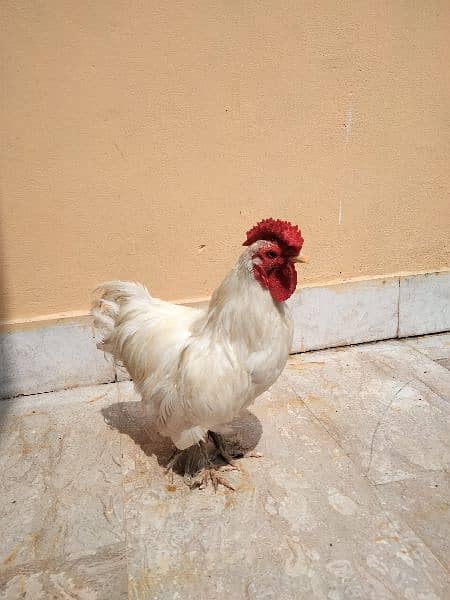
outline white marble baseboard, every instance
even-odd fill
[[[450,271],[441,272],[402,277],[400,279],[399,322],[399,337],[408,337],[445,331],[450,329]]]
[[[414,336],[450,330],[450,270],[442,272],[351,281],[325,285],[307,286],[299,289],[289,302],[294,320],[293,353],[374,341],[389,338]],[[32,328],[14,330],[0,335],[0,398],[40,393],[93,384],[106,383],[127,378],[126,370],[114,365],[110,359],[96,348],[90,317],[86,315],[79,318]]]
[[[106,383],[115,380],[114,366],[111,359],[97,349],[90,317],[86,315],[67,323],[49,324],[45,326],[0,334],[0,398],[5,398],[53,391],[87,385]]]
[[[295,294],[289,302],[294,322],[293,353],[372,341],[397,337],[399,293],[399,277],[389,277],[389,278],[355,281],[322,286],[305,287]]]

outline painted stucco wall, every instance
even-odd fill
[[[310,262],[303,270],[303,281],[316,282],[342,278],[434,270],[449,266],[450,188],[449,152],[450,148],[450,2],[234,1],[192,2],[70,2],[2,1],[1,168],[1,319],[19,319],[88,308],[90,288],[109,278],[141,280],[157,295],[172,300],[208,296],[234,262],[246,229],[265,216],[286,218],[300,224]]]

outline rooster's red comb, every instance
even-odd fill
[[[265,240],[278,241],[284,248],[285,252],[293,256],[297,256],[300,252],[304,241],[297,225],[293,225],[287,221],[275,220],[271,218],[267,218],[260,222],[247,232],[247,240],[242,244],[247,246],[259,240]]]

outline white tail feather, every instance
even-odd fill
[[[113,353],[113,349],[110,342],[119,319],[120,319],[121,306],[132,299],[137,298],[151,302],[151,297],[147,289],[139,283],[119,281],[110,281],[100,285],[94,290],[94,294],[100,294],[100,296],[95,300],[91,309],[91,313],[94,318],[94,326],[100,333],[103,339],[97,344],[100,349]]]

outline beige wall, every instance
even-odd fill
[[[17,319],[88,308],[90,288],[111,277],[144,281],[155,295],[170,299],[204,297],[211,292],[236,259],[246,229],[265,216],[288,218],[301,226],[310,263],[304,270],[304,281],[313,282],[407,271],[435,270],[449,265],[450,203],[449,199],[450,83],[450,2],[385,2],[296,1],[124,2],[100,0],[93,2],[2,2],[1,138],[2,319]]]

